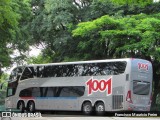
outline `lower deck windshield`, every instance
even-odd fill
[[[7,97],[15,95],[15,94],[17,87],[17,83],[18,85],[17,81],[9,83],[8,82],[7,93],[6,97],[7,95]]]

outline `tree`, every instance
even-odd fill
[[[60,61],[64,60],[64,54],[70,54],[67,49],[69,41],[73,41],[72,38],[71,32],[69,31],[69,27],[71,27],[73,25],[78,23],[81,18],[76,14],[79,14],[78,9],[79,9],[83,6],[86,6],[88,3],[84,1],[83,0],[81,5],[80,3],[73,0],[63,0],[59,1],[55,0],[48,0],[39,2],[35,0],[33,0],[32,3],[32,7],[34,8],[34,12],[32,21],[30,25],[32,37],[30,40],[32,44],[43,44],[45,45],[45,49],[43,52],[44,55],[49,55],[51,56],[53,61]]]
[[[6,93],[7,83],[4,83],[3,86],[2,90],[1,88],[0,91],[0,97],[1,95],[0,100],[0,106],[3,105],[4,105],[5,101]],[[6,81],[8,78],[9,77],[8,74],[2,74],[0,81],[0,83],[2,83]],[[0,108],[0,110],[1,110],[1,109]]]
[[[13,1],[9,0],[0,0],[0,34],[1,38],[0,45],[0,63],[3,65],[0,67],[5,67],[10,65],[11,64],[13,60],[10,55],[13,53],[13,50],[17,49],[20,51],[28,49],[28,48],[26,45],[27,35],[28,37],[27,33],[26,22],[28,22],[30,13],[31,13],[29,5],[29,1],[25,0],[17,0]],[[1,71],[1,73],[0,76],[2,73]],[[22,57],[22,54],[21,55]]]
[[[88,59],[95,59],[95,57],[100,59],[103,58],[112,58],[133,57],[146,59],[152,62],[153,66],[153,78],[154,84],[153,101],[153,105],[156,104],[156,97],[160,90],[159,89],[159,72],[160,70],[158,66],[160,65],[158,62],[160,62],[160,46],[159,48],[160,42],[160,33],[159,35],[160,29],[159,30],[160,22],[160,14],[149,15],[143,14],[138,14],[140,15],[136,15],[123,17],[116,18],[118,17],[111,17],[106,15],[99,18],[95,20],[89,22],[85,22],[79,23],[76,29],[72,31],[74,37],[80,37],[84,40],[79,42],[78,46],[81,51],[80,52],[80,53],[87,54]]]
[[[12,4],[11,0],[0,0],[0,34],[1,38],[0,43],[0,63],[4,66],[6,66],[10,64],[10,59],[11,59],[9,55],[10,55],[12,51],[8,48],[9,44],[10,43],[11,43],[13,36],[14,33],[15,35],[15,29],[17,29],[18,23],[18,21],[20,18],[19,14],[15,13],[12,8]]]
[[[25,48],[30,45],[37,45],[42,44],[44,48],[42,55],[32,59],[31,63],[37,59],[41,62],[46,61],[41,58],[48,58],[49,55],[49,62],[81,60],[97,59],[112,58],[131,57],[135,57],[144,58],[153,62],[154,70],[154,80],[159,78],[157,72],[160,69],[156,67],[158,65],[159,57],[159,21],[160,3],[154,3],[150,0],[124,0],[120,1],[110,0],[59,0],[61,1],[53,0],[48,0],[44,1],[32,0],[31,3],[32,14],[32,18],[27,20],[31,20],[28,27],[30,30],[30,37],[29,41],[25,40],[21,41],[21,39],[17,42],[24,42],[25,46],[23,47],[23,44],[20,44],[21,48]],[[160,80],[155,80],[155,89],[157,84],[156,82]],[[156,92],[154,92],[154,96],[156,96]],[[26,33],[26,28],[23,32]],[[72,29],[73,31],[73,37],[72,34]]]
[[[40,64],[51,63],[52,61],[51,57],[49,55],[47,56],[42,55],[44,54],[39,54],[39,55],[35,57],[36,56],[34,56],[27,58],[26,62],[27,60],[27,64]]]
[[[137,5],[138,4],[142,6],[146,6],[146,5],[154,3],[153,2],[153,0],[119,0],[121,1],[114,0],[110,0],[113,2],[120,5],[127,5],[125,4],[130,5],[136,4]]]

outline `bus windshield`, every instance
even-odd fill
[[[18,67],[14,69],[13,69],[10,75],[7,89],[7,96],[6,94],[7,97],[15,95],[16,90],[18,85],[18,81],[20,78],[23,71],[24,67]]]
[[[18,81],[14,81],[16,82],[10,82],[8,83],[7,92],[7,97],[15,95],[16,89],[17,89]]]
[[[9,80],[12,81],[18,81],[24,69],[24,67],[18,67],[14,69],[13,69],[10,76]]]

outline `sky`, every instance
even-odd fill
[[[41,48],[31,47],[30,46],[31,51],[29,51],[29,56],[38,56],[41,52]]]

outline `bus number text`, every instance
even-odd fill
[[[142,69],[146,71],[148,71],[148,64],[138,63],[138,68],[139,70]]]
[[[106,90],[106,94],[107,96],[112,94],[112,78],[110,78],[106,80],[103,79],[101,80],[94,79],[94,81],[92,77],[91,79],[88,80],[86,84],[87,84],[88,88],[88,95],[90,95],[94,92],[100,91],[101,92],[105,92]]]

